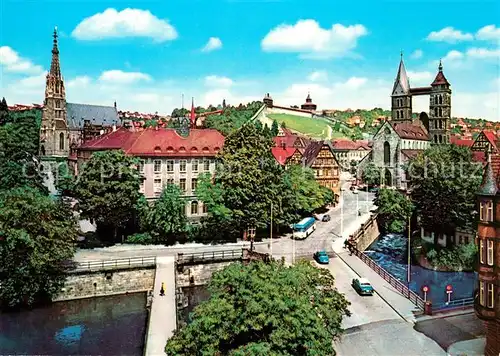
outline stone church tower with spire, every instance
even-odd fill
[[[46,83],[44,103],[41,126],[40,145],[40,157],[66,158],[69,156],[69,129],[67,123],[66,98],[63,78],[61,74],[57,36],[57,27],[53,34],[53,40],[52,57],[50,70],[46,77]]]
[[[111,130],[123,124],[119,117],[115,101],[113,106],[108,106],[72,103],[67,103],[64,81],[61,71],[58,42],[57,27],[53,34],[52,56],[50,70],[47,75],[40,133],[40,156],[44,160],[64,160],[69,159],[76,162],[76,148],[84,142]]]
[[[444,75],[441,60],[438,67],[438,72],[433,82],[427,87],[421,87],[411,88],[410,83],[410,79],[407,74],[402,55],[391,95],[391,121],[395,123],[413,123],[423,125],[426,129],[429,135],[431,142],[435,144],[450,143],[451,115],[451,86]],[[418,119],[413,119],[412,104],[412,97],[426,95],[430,97],[429,113],[421,113]]]

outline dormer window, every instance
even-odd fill
[[[480,221],[485,222],[492,222],[493,220],[493,202],[490,200],[480,201]]]

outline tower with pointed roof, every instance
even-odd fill
[[[41,126],[40,139],[40,154],[42,157],[63,158],[68,158],[70,149],[69,144],[69,130],[67,122],[66,102],[64,82],[61,73],[59,55],[57,28],[55,28],[53,34],[53,39],[52,58],[49,72],[46,77],[46,82],[44,104]]]
[[[440,60],[438,68],[438,72],[431,86],[429,113],[429,133],[433,143],[450,143],[451,110],[451,97],[452,93],[450,85],[443,72],[443,67]]]
[[[403,59],[403,55],[401,52],[401,57],[397,75],[394,83],[393,90],[391,96],[391,117],[392,121],[407,122],[412,122],[412,96],[410,90],[410,85]]]
[[[313,102],[309,92],[306,98],[305,103],[301,105],[301,108],[302,110],[315,111],[317,110],[317,105],[313,103]]]

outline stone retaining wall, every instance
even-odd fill
[[[362,252],[364,251],[379,237],[380,233],[378,225],[377,218],[376,220],[377,215],[372,215],[367,222],[361,225],[361,226],[351,237],[355,242],[357,249]]]
[[[176,287],[179,288],[194,286],[199,286],[207,284],[211,278],[213,273],[222,269],[236,261],[226,261],[224,262],[212,263],[198,264],[186,266],[183,266],[182,270],[177,269],[176,274]]]
[[[145,292],[153,289],[155,276],[155,266],[149,267],[131,268],[127,269],[108,271],[93,271],[70,274],[66,279],[65,284],[60,293],[57,297],[52,300],[58,301],[78,299],[101,296],[105,296],[138,292]]]

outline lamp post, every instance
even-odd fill
[[[273,254],[273,244],[272,246],[273,240],[273,236],[272,238],[273,232],[273,203],[271,200],[271,213],[270,218],[271,222],[270,229],[270,251],[271,257]]]
[[[408,289],[410,284],[411,278],[411,225],[411,214],[409,214],[408,219],[408,257],[407,273]],[[409,195],[408,196],[408,200],[410,200]]]

